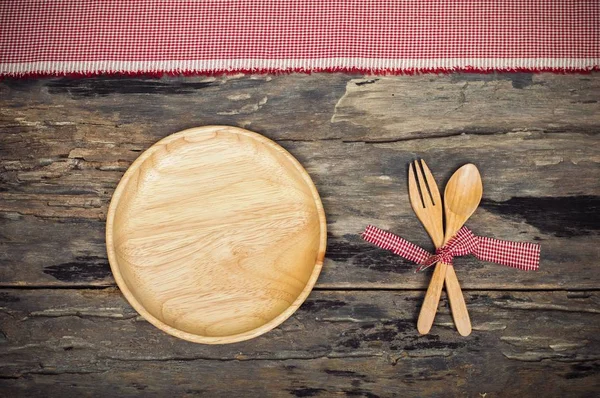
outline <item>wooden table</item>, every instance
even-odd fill
[[[7,80],[0,82],[0,396],[102,396],[313,397],[466,396],[471,397],[598,396],[600,373],[600,146],[600,75],[465,74],[380,77],[337,74],[144,79],[122,78]],[[329,237],[326,264],[314,292],[296,314],[272,332],[247,342],[220,346],[197,345],[171,337],[145,322],[124,300],[111,275],[105,250],[104,227],[107,207],[116,184],[132,161],[159,138],[189,127],[211,124],[235,125],[257,131],[279,142],[304,164],[321,193],[328,220]],[[475,162],[484,179],[484,200],[468,224],[476,234],[542,243],[541,271],[524,272],[464,257],[455,261],[473,323],[473,334],[465,339],[455,331],[444,295],[432,332],[422,337],[416,332],[416,318],[432,271],[414,274],[414,265],[362,241],[359,234],[368,223],[390,230],[425,247],[433,247],[409,206],[407,191],[407,164],[417,156],[425,158],[442,186],[459,164]]]

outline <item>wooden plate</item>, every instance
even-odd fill
[[[131,305],[148,321],[170,334],[194,342],[216,344],[237,342],[258,336],[281,324],[301,305],[312,289],[321,270],[326,246],[326,225],[324,211],[317,191],[309,176],[297,160],[277,144],[258,134],[238,128],[222,126],[210,126],[186,130],[164,138],[141,155],[125,173],[114,194],[108,211],[106,237],[109,260],[116,282]]]

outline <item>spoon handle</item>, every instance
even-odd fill
[[[447,271],[448,265],[444,263],[437,263],[424,299],[420,312],[417,324],[417,328],[420,334],[427,334],[430,330],[433,324],[439,303],[442,289]]]
[[[467,336],[471,333],[472,329],[470,319],[464,298],[453,266],[448,266],[446,270],[445,279],[446,290],[451,309],[451,310],[455,325],[460,335]]]
[[[417,328],[420,334],[426,334],[431,330],[438,307],[441,295],[442,287],[445,281],[447,294],[450,305],[453,318],[458,332],[463,336],[469,336],[472,330],[470,319],[464,298],[455,272],[453,266],[442,263],[438,263],[432,276],[419,316],[417,324]]]

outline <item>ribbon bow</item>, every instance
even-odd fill
[[[369,224],[362,235],[364,240],[374,244],[383,249],[389,250],[406,259],[420,265],[415,272],[426,268],[438,262],[442,262],[451,265],[454,257],[471,254],[480,260],[492,262],[523,270],[539,270],[540,248],[539,244],[524,242],[515,242],[476,236],[467,227],[462,227],[456,235],[444,246],[436,250],[436,254],[432,254],[418,246],[396,235],[373,226]]]

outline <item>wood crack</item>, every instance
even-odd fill
[[[55,370],[44,369],[42,370],[36,370],[19,372],[18,374],[8,374],[4,375],[0,374],[0,379],[10,380],[14,380],[22,378],[31,375],[55,376],[66,375],[83,375],[98,374],[102,374],[106,373],[109,369],[96,371],[94,370]]]
[[[53,290],[105,290],[117,288],[117,284],[112,281],[100,281],[92,283],[47,284],[41,283],[12,283],[0,282],[0,289],[21,290],[42,290],[46,289]],[[501,288],[487,287],[483,288],[471,287],[463,287],[461,291],[474,293],[481,292],[521,292],[525,293],[546,292],[550,293],[555,292],[567,292],[576,298],[584,294],[583,298],[587,297],[584,293],[591,292],[599,292],[600,288],[590,287],[579,288],[575,286],[571,287],[543,287],[531,288],[515,286],[508,288]],[[313,291],[328,292],[418,292],[426,291],[427,287],[420,288],[396,286],[336,286],[328,284],[314,286]]]
[[[125,314],[117,312],[120,308],[108,309],[93,309],[95,308],[77,310],[71,309],[60,309],[55,308],[42,311],[36,311],[29,313],[28,317],[45,317],[49,318],[66,317],[77,317],[82,319],[97,318],[107,318],[121,320],[133,319],[137,317],[137,313]]]
[[[233,357],[219,357],[202,355],[188,356],[175,356],[157,357],[153,356],[143,357],[125,357],[106,355],[101,355],[97,358],[126,362],[179,362],[202,361],[213,361],[228,362],[237,361],[241,362],[254,361],[281,361],[296,360],[309,361],[323,359],[365,358],[384,357],[384,352],[364,352],[356,351],[343,353],[341,352],[330,352],[313,354],[304,351],[292,354],[282,352],[278,355],[254,356],[248,356],[241,353]]]
[[[501,302],[495,301],[494,304],[500,308],[523,310],[532,311],[559,311],[564,312],[579,313],[600,314],[600,308],[588,308],[568,306],[548,304],[533,303],[505,302]]]
[[[431,140],[443,138],[449,138],[461,136],[500,136],[524,133],[549,134],[568,133],[581,134],[589,136],[594,136],[600,134],[600,129],[566,129],[563,128],[559,129],[512,130],[507,131],[487,130],[467,130],[453,131],[441,133],[419,132],[413,132],[414,135],[402,137],[391,137],[368,139],[342,139],[342,143],[353,143],[380,144],[406,142],[412,141]]]

